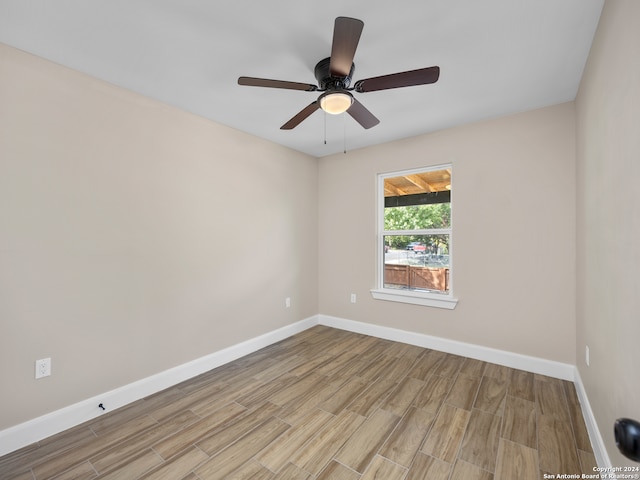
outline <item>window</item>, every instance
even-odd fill
[[[378,273],[377,288],[372,291],[373,298],[453,309],[457,302],[452,295],[452,229],[451,190],[452,170],[451,165],[434,167],[378,175]]]

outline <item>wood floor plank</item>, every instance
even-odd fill
[[[229,422],[224,424],[209,435],[195,443],[198,447],[208,454],[212,456],[223,450],[232,443],[257,427],[261,424],[274,416],[280,411],[281,408],[268,402],[267,403],[240,417],[235,417]]]
[[[539,382],[537,381],[552,383],[559,385],[563,385],[563,380],[545,375],[541,374],[534,373],[534,382]]]
[[[236,375],[243,371],[238,362],[233,362],[216,368],[180,383],[171,388],[184,396],[208,386],[215,385],[224,385],[232,382]],[[158,401],[165,391],[161,391],[152,395],[144,400],[151,399]],[[172,401],[161,401],[158,402],[159,407]]]
[[[479,410],[474,409],[471,413],[466,431],[461,447],[458,458],[492,473],[494,472],[497,453],[499,443],[502,418],[493,414]]]
[[[445,353],[432,350],[428,350],[420,357],[416,361],[408,373],[408,376],[421,380],[425,380],[432,375],[434,370],[439,363],[446,357]]]
[[[536,400],[538,407],[538,413],[547,416],[553,416],[559,419],[570,421],[570,417],[564,387],[561,383],[542,381],[536,381],[535,386]]]
[[[425,349],[424,348],[406,343],[396,342],[391,342],[390,347],[387,351],[388,354],[393,355],[399,357],[404,357],[410,359],[414,361],[425,353]]]
[[[189,407],[193,412],[202,417],[210,415],[218,411],[219,409],[233,401],[238,397],[244,395],[248,392],[252,391],[263,384],[251,377],[245,380],[228,384],[221,390],[216,390],[209,395],[201,398]]]
[[[471,412],[445,404],[440,411],[427,437],[421,451],[426,454],[437,458],[451,464],[455,459],[466,429]]]
[[[49,443],[49,450],[43,450],[38,443],[34,443],[0,457],[0,478],[19,475],[18,473],[28,472],[30,476],[29,480],[33,477],[30,472],[30,468],[34,463],[43,461],[48,455],[55,455],[57,448],[54,443],[52,447]],[[83,430],[89,434],[91,438],[95,438],[95,435],[88,427]]]
[[[505,410],[501,435],[504,438],[513,442],[519,443],[532,448],[537,448],[537,428],[536,409],[535,402],[527,400],[521,397],[511,395],[507,395],[505,403]]]
[[[579,403],[568,402],[568,406],[571,423],[572,424],[577,448],[587,452],[592,452],[592,447],[591,443],[581,408]]]
[[[380,409],[373,413],[351,436],[344,445],[342,449],[335,457],[337,461],[362,474],[387,439],[401,418],[386,410]]]
[[[367,417],[380,406],[396,387],[396,383],[392,380],[388,379],[380,379],[376,381],[365,390],[348,405],[347,409],[364,417]]]
[[[493,473],[484,470],[477,466],[459,459],[458,459],[454,465],[450,480],[493,480],[494,477]],[[519,480],[517,476],[512,480]]]
[[[408,468],[413,460],[417,452],[420,448],[435,418],[435,413],[414,407],[411,407],[381,449],[379,454],[392,461]]]
[[[319,368],[319,367],[328,363],[332,360],[333,356],[327,353],[320,353],[312,357],[305,356],[306,361],[295,368],[294,368],[288,373],[292,376],[300,378],[310,373]]]
[[[494,480],[538,480],[541,478],[538,461],[538,454],[536,450],[501,438],[499,446]]]
[[[293,464],[289,463],[274,477],[273,476],[274,480],[312,480],[313,476]]]
[[[115,410],[107,410],[107,411],[86,424],[97,436],[104,436],[120,429],[126,425],[130,425],[138,419],[147,415],[153,417],[152,413],[154,408],[147,408],[147,403],[142,399],[122,407]],[[160,396],[169,399],[169,402],[177,401],[184,394],[172,388],[173,391],[166,395]],[[165,402],[156,403],[156,409],[158,405],[165,405]],[[108,403],[105,408],[109,408]]]
[[[407,472],[407,468],[392,462],[380,456],[376,456],[359,480],[378,480],[382,479],[387,480],[403,480]]]
[[[577,455],[577,450],[575,442],[573,439],[573,432],[569,421],[560,419],[553,415],[538,414],[538,432],[539,438],[538,443],[540,468],[545,471],[550,472],[573,474],[579,474],[581,469]]]
[[[366,363],[374,362],[380,355],[387,352],[386,345],[392,345],[396,342],[389,342],[370,336],[363,336],[365,338],[356,343],[352,349],[357,355],[358,359],[362,360]]]
[[[126,463],[122,463],[115,466],[113,470],[105,472],[98,477],[99,480],[113,480],[136,479],[145,473],[153,469],[162,465],[164,461],[157,453],[150,449],[147,449],[132,457],[127,458]]]
[[[275,363],[267,368],[262,369],[252,377],[262,382],[270,382],[287,373],[291,370],[305,363],[306,359],[303,357],[296,355],[290,355]]]
[[[38,443],[32,444],[0,458],[0,478],[12,478],[21,473],[28,473],[28,479],[32,480],[33,476],[30,471],[33,466],[56,456],[62,451],[73,448],[77,445],[85,444],[96,439],[95,433],[85,424],[68,430],[52,436]]]
[[[446,354],[446,355],[439,364],[435,367],[433,371],[433,375],[436,375],[454,378],[458,372],[465,360],[465,358],[457,355],[450,354]]]
[[[33,480],[33,476],[32,472],[29,469],[28,471],[24,471],[23,473],[16,474],[12,473],[11,476],[7,476],[6,478],[9,480]],[[1,477],[1,478],[5,478],[6,477]]]
[[[243,395],[239,396],[234,400],[247,408],[252,408],[267,401],[272,396],[295,383],[301,378],[291,374],[285,374],[278,378],[257,387]]]
[[[359,480],[360,475],[352,470],[337,462],[332,461],[321,473],[317,478],[317,480]]]
[[[587,452],[583,450],[578,450],[578,456],[583,474],[585,472],[595,472],[595,468],[598,467],[595,456],[592,452]]]
[[[249,461],[259,452],[266,447],[279,436],[291,427],[288,424],[274,417],[270,417],[254,429],[251,435],[246,435],[218,453],[209,460],[198,467],[193,471],[203,480],[221,480],[225,479],[233,472],[241,467],[245,463]]]
[[[380,354],[372,361],[363,365],[361,369],[356,374],[358,377],[371,382],[386,376],[386,372],[392,367],[392,365],[398,361],[396,357]]]
[[[145,414],[144,416],[134,418],[122,424],[120,430],[116,432],[112,431],[82,444],[76,446],[72,449],[68,449],[53,458],[49,458],[40,463],[36,464],[33,468],[34,475],[37,480],[49,478],[61,473],[88,459],[99,452],[104,449],[110,448],[118,442],[129,439],[142,431],[155,426],[159,423]]]
[[[95,422],[87,422],[79,426],[62,432],[40,441],[38,449],[42,453],[58,451],[67,447],[71,448],[75,445],[79,445],[95,439],[97,435],[91,426]],[[138,415],[128,416],[128,420],[145,415],[138,412]],[[23,457],[19,460],[24,463],[29,459]],[[119,412],[113,412],[119,414],[115,415],[107,415],[105,417],[120,416]],[[118,424],[123,424],[125,420],[121,420]],[[28,451],[33,453],[33,450]]]
[[[56,476],[54,480],[92,480],[96,478],[98,474],[93,467],[90,462],[86,461],[61,474]]]
[[[126,442],[119,442],[111,448],[107,448],[90,457],[90,462],[98,473],[103,473],[126,461],[130,457],[132,457],[145,450],[156,442],[170,435],[174,432],[194,423],[199,418],[190,411],[186,411],[179,414],[163,423],[145,430],[139,434],[131,438]]]
[[[326,377],[330,377],[336,374],[341,371],[344,367],[349,365],[353,363],[356,359],[357,353],[347,350],[340,354],[335,356],[334,357],[331,362],[326,363],[315,370],[315,373]]]
[[[244,407],[236,403],[230,403],[213,414],[200,419],[186,427],[181,429],[177,429],[172,434],[163,436],[155,442],[150,442],[154,450],[165,459],[169,459],[189,446],[212,435],[219,430],[236,422],[248,415],[250,412]]]
[[[283,405],[282,410],[278,415],[283,420],[292,425],[298,424],[308,413],[317,408],[319,404],[331,397],[345,382],[345,378],[337,378],[321,382],[294,399],[291,400]]]
[[[504,407],[509,381],[487,376],[483,376],[473,407],[480,410],[499,415],[502,415]]]
[[[422,390],[414,401],[414,405],[419,408],[433,412],[437,412],[448,394],[453,384],[453,379],[451,378],[434,375],[427,379]]]
[[[343,358],[342,356],[346,354],[351,358],[371,348],[371,346],[379,342],[379,340],[374,337],[361,334],[351,334],[348,332],[343,332],[342,341],[334,343],[332,347],[327,350],[330,353]]]
[[[314,409],[301,421],[295,426],[290,429],[269,445],[256,456],[256,460],[273,472],[279,472],[290,460],[296,451],[310,440],[335,417],[331,414],[319,409]]]
[[[483,376],[493,378],[504,382],[508,382],[512,374],[512,370],[508,367],[501,365],[491,363],[487,363],[484,370]]]
[[[481,377],[474,377],[460,374],[456,378],[445,400],[446,403],[470,411],[475,400],[479,386],[481,381]]]
[[[196,476],[193,472],[191,472],[181,479],[179,480],[201,480],[197,478],[197,474]]]
[[[272,395],[268,400],[276,405],[283,406],[294,401],[310,391],[315,391],[317,385],[325,380],[324,376],[317,373],[312,373],[301,378],[297,381]]]
[[[318,432],[319,433],[299,449],[292,457],[291,462],[314,475],[317,475],[365,420],[366,418],[352,412],[345,410],[337,416]]]
[[[357,377],[342,383],[340,387],[327,399],[318,405],[319,408],[334,415],[340,412],[364,391],[368,387],[368,383]]]
[[[565,394],[567,401],[571,404],[575,404],[579,405],[580,403],[575,386],[572,382],[563,379],[562,383],[564,388]]]
[[[535,401],[534,379],[534,375],[530,372],[514,369],[511,372],[510,382],[508,390],[508,394],[514,396],[522,398],[531,401]]]
[[[338,368],[334,369],[329,373],[327,373],[327,377],[333,380],[341,379],[345,381],[357,376],[359,372],[366,368],[369,363],[357,356],[348,361],[344,363]]]
[[[235,471],[228,475],[228,477],[224,480],[274,480],[275,474],[254,460],[251,460]],[[194,475],[194,480],[200,480],[195,474]]]
[[[449,480],[451,469],[451,465],[448,463],[431,456],[422,453],[418,453],[406,479],[407,480]]]
[[[157,467],[146,474],[140,477],[140,480],[166,480],[181,479],[187,475],[198,466],[209,459],[209,456],[201,450],[195,447],[191,447],[180,454],[175,456],[170,460]]]
[[[221,384],[219,385],[213,385],[209,388],[202,388],[194,391],[186,395],[181,396],[173,401],[161,405],[149,412],[151,416],[158,421],[162,421],[173,416],[182,411],[190,409],[195,405],[203,401],[207,401],[217,392],[223,391],[226,385]]]
[[[486,362],[477,359],[465,358],[465,359],[459,371],[459,374],[475,377],[482,377],[486,366]]]
[[[406,376],[390,394],[381,405],[381,408],[390,412],[398,416],[402,416],[412,403],[424,386],[426,382]]]
[[[398,382],[405,378],[408,372],[414,364],[414,360],[409,358],[401,357],[397,357],[394,361],[390,362],[385,370],[381,374],[380,378],[384,378],[393,380]]]

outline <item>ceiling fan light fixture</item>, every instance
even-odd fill
[[[346,112],[350,108],[354,101],[353,97],[350,93],[342,91],[334,92],[336,91],[323,93],[320,97],[319,100],[320,107],[327,113],[335,115]]]

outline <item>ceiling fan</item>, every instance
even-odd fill
[[[242,76],[238,78],[238,85],[277,88],[295,90],[324,92],[313,102],[299,112],[280,128],[284,130],[292,130],[319,108],[330,114],[338,114],[346,112],[367,130],[378,124],[379,120],[352,95],[351,91],[361,93],[434,83],[438,80],[440,69],[436,66],[359,80],[350,88],[355,68],[353,60],[364,25],[361,20],[347,17],[337,17],[334,26],[331,56],[318,62],[313,71],[319,85],[295,82]]]

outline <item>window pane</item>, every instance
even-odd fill
[[[436,170],[408,173],[406,175],[384,178],[384,230],[393,230],[438,229],[451,227],[451,168],[445,168]]]
[[[384,230],[405,230],[451,228],[451,214],[450,203],[439,203],[441,204],[420,205],[416,205],[385,208],[384,217]]]
[[[441,293],[449,293],[449,245],[450,235],[446,234],[436,235],[413,235],[409,236],[393,235],[384,235],[384,288],[390,288]]]

